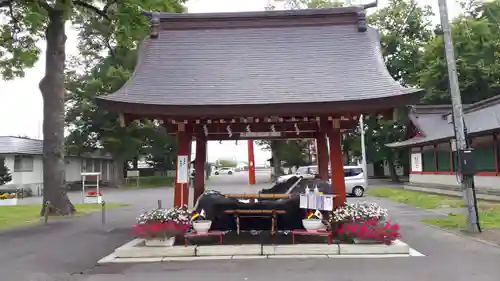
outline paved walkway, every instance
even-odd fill
[[[366,198],[362,200],[375,201],[389,209],[391,219],[401,224],[404,241],[427,256],[421,257],[390,259],[313,259],[240,260],[208,261],[194,263],[190,262],[178,262],[155,264],[117,264],[94,267],[97,260],[110,253],[118,246],[130,240],[130,227],[141,209],[155,207],[157,199],[163,198],[165,204],[171,203],[172,189],[150,189],[142,190],[119,191],[114,195],[116,200],[134,203],[129,207],[109,211],[107,226],[100,225],[100,214],[77,218],[71,221],[59,221],[46,226],[38,226],[27,229],[0,233],[0,264],[1,280],[24,281],[74,280],[83,281],[136,281],[193,280],[208,280],[226,281],[241,280],[266,281],[278,278],[289,281],[301,281],[305,278],[321,281],[367,280],[378,281],[424,280],[455,281],[467,280],[482,281],[496,281],[500,275],[498,264],[500,249],[438,230],[424,225],[418,221],[420,217],[440,215],[378,198]],[[244,192],[263,187],[248,187],[244,176],[240,175],[232,178],[224,177],[211,179],[209,186],[215,187],[224,192]]]

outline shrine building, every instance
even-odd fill
[[[420,90],[403,87],[390,76],[382,57],[378,31],[366,24],[366,6],[279,11],[184,14],[144,12],[151,22],[150,35],[141,45],[135,70],[127,83],[115,93],[99,98],[98,104],[107,110],[118,113],[121,124],[147,118],[161,120],[168,133],[177,136],[179,160],[190,156],[191,141],[196,141],[195,171],[204,171],[207,141],[221,140],[316,138],[317,154],[320,177],[327,180],[329,162],[332,168],[332,194],[336,194],[335,205],[343,205],[346,199],[341,142],[343,131],[356,128],[360,114],[382,114],[392,116],[394,108],[416,103],[419,99]],[[174,190],[174,205],[188,204],[188,189],[184,164],[178,161],[177,179]],[[204,191],[204,172],[195,172],[195,201]],[[250,184],[255,182],[255,169],[253,161],[253,146],[249,146],[249,163]]]
[[[387,146],[399,149],[408,149],[410,153],[410,173],[409,180],[410,184],[431,187],[460,186],[456,173],[457,169],[457,156],[454,135],[452,112],[451,105],[429,105],[425,106],[415,106],[411,108],[409,115],[410,122],[407,126],[407,139],[401,142],[387,144]],[[500,96],[496,96],[470,105],[464,105],[465,122],[473,150],[474,148],[476,170],[475,183],[478,188],[493,189],[500,193],[500,175],[499,166],[500,142],[499,138],[500,128]]]

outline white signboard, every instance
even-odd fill
[[[139,171],[137,170],[129,170],[131,171],[127,171],[127,176],[128,178],[135,177],[139,177]]]
[[[332,211],[333,209],[333,196],[331,195],[308,194],[300,194],[300,208],[305,209],[317,210],[326,211]]]
[[[412,153],[411,156],[411,171],[416,172],[422,172],[422,154],[420,153]]]
[[[457,151],[457,146],[456,141],[457,140],[454,139],[450,140],[450,142],[452,151]]]
[[[281,132],[242,132],[244,133],[240,133],[240,137],[250,137],[254,138],[255,137],[277,137],[281,136]]]
[[[178,156],[177,161],[177,183],[181,183],[183,184],[188,183],[189,177],[189,172],[188,174],[189,166],[188,156],[180,155],[182,156]]]

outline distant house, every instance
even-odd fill
[[[43,188],[43,141],[39,140],[6,136],[0,136],[0,156],[12,174],[12,181],[1,187],[31,188],[35,194],[39,193]],[[100,155],[96,154],[81,156],[66,156],[65,177],[67,184],[81,181],[81,172],[100,172],[102,181],[106,182],[110,180],[113,174],[113,163],[112,158],[108,155]]]
[[[407,139],[401,142],[393,143],[386,145],[393,148],[410,149],[411,165],[409,181],[416,184],[447,185],[460,186],[456,173],[457,169],[457,157],[453,125],[453,119],[451,114],[452,106],[416,106],[409,114],[410,123],[407,129]],[[490,188],[500,188],[500,173],[499,168],[500,160],[500,95],[471,105],[464,105],[465,122],[474,151],[477,173],[475,179],[476,186]]]

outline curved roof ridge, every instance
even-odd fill
[[[151,19],[157,18],[161,21],[180,20],[212,20],[223,19],[266,18],[270,18],[296,16],[305,17],[328,16],[328,15],[332,16],[344,14],[354,14],[360,12],[365,11],[365,6],[359,6],[337,7],[327,8],[305,9],[281,10],[258,11],[236,12],[223,12],[201,13],[174,13],[166,12],[142,11],[143,14]]]

